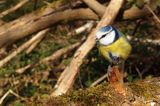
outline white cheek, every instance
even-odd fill
[[[100,39],[99,43],[100,41],[100,44],[104,45],[108,45],[114,42],[115,36],[115,32],[113,31],[108,34],[108,35],[101,39]]]

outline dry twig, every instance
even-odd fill
[[[104,13],[106,8],[104,8],[106,7],[102,5],[95,0],[83,0],[83,2],[84,2],[93,10],[101,16],[103,16]]]
[[[18,4],[11,8],[7,10],[2,12],[1,14],[0,12],[0,18],[2,18],[6,15],[15,11],[20,8],[28,2],[30,1],[28,0],[23,0],[18,3]]]
[[[65,48],[63,48],[57,51],[50,56],[47,57],[41,60],[40,63],[46,63],[50,61],[54,61],[59,58],[63,55],[71,51],[75,48],[79,46],[81,43],[82,42],[78,42]]]
[[[0,3],[1,4],[5,3],[5,0],[1,0]]]
[[[101,77],[95,81],[91,84],[91,87],[93,87],[100,83],[101,82],[105,79],[107,78],[108,74],[107,73],[105,74]]]
[[[139,69],[138,68],[137,66],[136,68],[135,68],[137,72],[140,79],[142,79],[142,75]]]
[[[10,94],[11,94],[19,98],[23,99],[25,99],[21,97],[10,89],[1,97],[0,102],[0,104],[1,106],[3,102],[6,97]]]
[[[151,12],[154,17],[157,21],[157,23],[158,21],[160,25],[160,19],[158,17],[150,7],[150,6],[146,4],[145,6],[148,10],[149,11]]]
[[[78,35],[86,31],[90,32],[89,31],[91,30],[95,23],[95,21],[88,21],[86,24],[78,28],[73,31],[68,33],[67,35]]]
[[[32,44],[26,51],[27,54],[31,53],[34,48],[40,43],[43,38],[44,38],[45,34],[44,34],[40,37],[39,38],[39,39],[32,43]]]
[[[154,10],[155,10],[158,5],[158,3],[153,0],[154,1],[150,0],[149,1],[147,5],[147,6],[152,8],[149,9],[147,7],[142,8],[144,9],[139,9],[138,7],[134,6],[129,9],[125,10],[123,16],[124,21],[126,19],[131,19],[140,18],[151,13],[154,15],[155,15],[153,11]],[[89,7],[101,16],[104,14],[105,10],[106,7],[101,4],[95,0],[83,0]],[[147,9],[149,10],[148,12]],[[156,18],[157,20],[157,17]]]
[[[30,64],[26,66],[18,69],[16,69],[16,73],[20,74],[24,73],[27,69],[31,68],[32,64]]]

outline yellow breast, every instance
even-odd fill
[[[126,38],[123,37],[125,36],[121,36],[117,41],[111,44],[106,46],[105,45],[101,45],[97,48],[99,48],[99,52],[110,62],[112,62],[112,60],[109,55],[109,52],[112,53],[112,54],[122,58],[122,59],[126,60],[128,57],[130,53],[132,48],[128,41],[127,42]]]

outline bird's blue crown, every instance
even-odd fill
[[[99,29],[100,32],[104,32],[108,33],[108,32],[112,31],[113,27],[111,26],[106,26]]]

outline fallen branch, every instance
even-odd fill
[[[46,63],[52,61],[52,62],[59,58],[63,55],[69,52],[80,45],[81,43],[82,42],[77,42],[79,43],[76,43],[68,47],[64,48],[61,49],[52,54],[52,55],[45,58],[40,61],[40,63]]]
[[[31,53],[34,48],[40,43],[43,38],[44,38],[45,34],[42,34],[44,35],[38,38],[40,39],[38,39],[34,42],[32,44],[26,51],[27,54]]]
[[[154,16],[156,14],[153,14],[153,12],[150,12],[154,10],[158,7],[158,2],[154,0],[150,0],[146,3],[149,3],[146,5],[150,7],[149,11],[148,12],[148,7],[145,6],[144,8],[140,9],[138,7],[134,6],[127,10],[125,10],[122,18],[125,20],[130,19],[134,19],[143,17],[152,13]],[[95,0],[83,0],[89,7],[101,16],[104,14],[105,10],[106,7],[101,4]],[[156,18],[157,20],[157,17]]]
[[[12,7],[9,9],[0,13],[0,18],[2,18],[6,15],[15,11],[20,8],[28,2],[31,0],[21,0],[18,4],[13,7]]]
[[[90,32],[89,31],[91,30],[95,23],[95,21],[91,21],[87,22],[84,26],[83,24],[82,26],[78,28],[73,31],[70,32],[66,35],[78,35],[86,31]]]
[[[5,3],[5,0],[1,0],[0,2],[0,6],[1,5]]]
[[[95,0],[83,0],[83,2],[84,2],[93,10],[97,13],[99,14],[97,15],[103,16],[103,15],[105,11],[106,7],[102,5]]]
[[[28,64],[30,65],[27,65],[21,68],[17,69],[16,70],[15,72],[19,74],[21,74],[25,72],[25,71],[33,66],[33,64]]]
[[[27,48],[34,42],[38,39],[40,38],[38,37],[44,36],[48,31],[48,29],[47,29],[40,31],[40,32],[28,41],[22,45],[14,51],[9,55],[0,61],[0,67],[1,67],[8,62],[18,54],[23,51],[23,50]]]
[[[101,20],[96,27],[96,29],[92,31],[87,39],[82,45],[76,52],[70,64],[62,73],[55,86],[55,91],[50,95],[53,96],[57,96],[65,93],[69,91],[71,88],[75,80],[75,78],[77,74],[79,71],[79,69],[83,62],[83,60],[93,47],[94,47],[95,43],[95,35],[97,30],[101,27],[107,25],[112,24],[122,5],[124,1],[122,0],[112,0],[109,5],[106,9],[106,10]]]
[[[123,18],[124,20],[131,19],[142,18],[143,17],[151,14],[150,10],[149,12],[148,10],[145,5],[142,9],[137,8],[139,7],[133,6],[129,9],[124,11]],[[148,0],[151,1],[146,4],[150,7],[152,7],[150,8],[154,11],[158,6],[158,4],[159,3],[155,2],[155,0]]]
[[[101,77],[95,81],[91,84],[91,87],[93,87],[100,83],[101,82],[105,79],[107,79],[108,74],[107,73],[105,74]]]
[[[151,13],[157,21],[157,23],[158,21],[160,25],[160,19],[158,17],[150,7],[150,6],[146,4],[145,6],[148,10],[148,11],[152,12]]]
[[[19,98],[23,99],[25,99],[21,97],[10,89],[1,97],[0,102],[0,104],[1,106],[3,102],[6,97],[10,94],[11,94]]]

